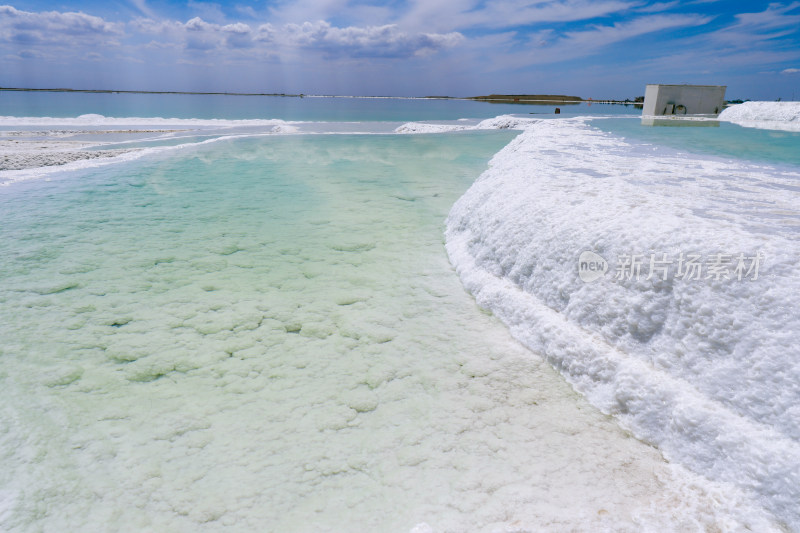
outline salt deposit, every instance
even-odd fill
[[[793,530],[800,529],[800,397],[800,368],[796,363],[800,341],[799,271],[797,242],[800,171],[697,156],[689,157],[652,146],[638,146],[592,129],[579,119],[536,122],[492,159],[490,168],[453,207],[447,222],[447,249],[461,279],[480,304],[502,318],[516,338],[546,359],[595,405],[613,415],[638,436],[659,446],[668,458],[710,478],[736,483]],[[608,261],[610,272],[590,284],[578,276],[578,258],[587,250]],[[707,268],[725,263],[726,275],[705,271],[696,279],[678,271],[688,255],[697,255]],[[736,257],[749,258],[750,276],[735,275]],[[763,264],[755,280],[752,267],[756,257]]]
[[[719,114],[719,120],[731,122],[746,127],[792,131],[800,131],[800,102],[773,102],[751,101],[728,107]]]
[[[196,127],[201,126],[211,127],[234,126],[284,126],[299,123],[275,119],[240,119],[236,120],[224,119],[172,118],[158,117],[109,117],[97,114],[86,114],[75,117],[32,117],[0,116],[0,125],[27,126],[132,126],[159,127],[182,126]]]
[[[77,161],[89,160],[113,157],[117,157],[131,151],[122,149],[112,150],[96,150],[92,151],[80,150],[97,145],[90,143],[67,141],[53,142],[0,140],[0,171],[17,170],[62,165]]]
[[[430,133],[442,133],[471,130],[504,129],[522,129],[538,121],[539,120],[509,115],[505,115],[483,120],[476,125],[436,124],[421,122],[412,122],[404,124],[393,131],[396,133],[407,134]]]

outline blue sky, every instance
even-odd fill
[[[0,0],[0,86],[51,87],[375,95],[441,95],[464,96],[492,93],[554,93],[596,98],[631,98],[643,94],[646,83],[727,84],[727,98],[800,100],[800,1],[783,2],[588,0],[289,0],[244,0],[231,2],[150,0],[20,1],[6,5]]]

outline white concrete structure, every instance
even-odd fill
[[[672,85],[648,84],[646,88],[642,116],[681,115],[718,115],[723,109],[726,86],[684,85]]]

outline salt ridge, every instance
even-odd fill
[[[56,125],[95,126],[118,126],[122,125],[133,126],[211,126],[215,127],[226,126],[276,126],[303,123],[299,121],[286,121],[279,119],[240,119],[236,120],[224,119],[194,119],[151,117],[108,117],[97,114],[85,114],[77,117],[30,117],[0,116],[0,125],[26,126],[35,125],[52,126]]]
[[[469,131],[493,129],[523,129],[537,122],[537,119],[517,117],[510,115],[502,115],[497,117],[484,120],[473,126],[465,125],[439,124],[435,124],[420,122],[410,122],[402,125],[394,130],[395,133],[404,134],[437,133],[445,133],[461,131]]]
[[[532,122],[524,132],[494,157],[489,168],[451,209],[446,234],[448,254],[464,284],[480,304],[503,320],[517,339],[546,358],[595,405],[662,450],[666,457],[714,480],[735,483],[792,529],[800,529],[800,454],[798,418],[800,411],[800,367],[793,364],[800,328],[795,240],[787,226],[797,217],[798,193],[790,185],[800,178],[799,172],[707,158],[679,159],[670,151],[645,154],[618,138],[591,129],[581,119]],[[591,284],[581,282],[577,274],[577,258],[586,249],[611,260],[624,254],[677,253],[764,253],[769,262],[757,281],[612,280],[613,272]]]
[[[191,142],[170,146],[160,146],[130,150],[120,150],[119,155],[92,159],[77,159],[62,165],[42,166],[17,170],[0,170],[0,186],[7,186],[17,182],[43,178],[59,173],[76,171],[131,161],[150,155],[214,143],[226,140],[249,137],[255,137],[267,135],[295,133],[296,129],[292,126],[286,126],[276,125],[268,132],[244,134],[229,134],[196,142]],[[101,146],[108,143],[96,143],[95,146]],[[125,141],[113,144],[126,144]],[[45,156],[52,152],[45,152]]]
[[[301,133],[297,125],[310,123],[298,121],[286,121],[279,119],[250,119],[236,120],[214,119],[188,119],[153,117],[108,117],[97,114],[87,114],[76,117],[59,118],[49,117],[28,117],[0,116],[0,126],[81,126],[85,127],[104,126],[131,126],[152,128],[181,126],[188,128],[199,128],[206,133],[215,131],[202,128],[269,127],[268,130],[248,133],[216,131],[221,137],[171,146],[152,147],[123,152],[116,156],[91,159],[78,158],[65,164],[47,166],[44,157],[41,166],[16,170],[0,170],[0,186],[8,186],[12,183],[48,177],[58,173],[76,171],[125,162],[162,152],[229,139],[275,134],[292,134]],[[491,129],[518,129],[532,123],[532,119],[504,115],[482,121],[476,125],[451,125],[414,122],[405,124],[395,129],[393,133],[443,133],[459,131]],[[305,133],[338,134],[374,134],[374,132],[348,131],[326,131],[318,132],[310,131]],[[52,133],[76,135],[82,131],[56,132],[51,131],[31,132],[39,136],[48,136]],[[111,142],[115,145],[126,145],[140,140]],[[99,141],[86,144],[99,147],[109,143]],[[49,151],[62,151],[54,142]],[[169,133],[169,139],[180,138]]]
[[[719,116],[719,120],[734,123],[746,127],[800,132],[800,102],[760,102],[752,101],[734,105],[723,110]]]

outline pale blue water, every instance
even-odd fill
[[[645,142],[691,152],[730,158],[744,159],[758,162],[800,165],[800,132],[791,132],[748,128],[725,122],[718,122],[716,126],[698,126],[691,123],[683,127],[653,126],[642,125],[637,117],[599,119],[591,123],[597,128],[637,142]]]
[[[276,119],[306,121],[390,121],[449,120],[464,118],[489,118],[504,114],[522,113],[552,114],[556,106],[560,108],[563,116],[579,114],[634,114],[640,112],[631,106],[593,104],[565,105],[526,105],[498,104],[460,100],[334,98],[213,95],[163,95],[141,94],[75,93],[52,93],[0,91],[0,116],[73,117],[91,113],[114,117],[160,117],[173,118]]]
[[[444,508],[451,495],[435,488],[452,475],[395,463],[395,453],[416,453],[396,438],[458,444],[455,436],[434,434],[454,414],[435,405],[477,401],[482,393],[463,393],[470,378],[456,369],[474,358],[521,355],[499,325],[477,311],[448,266],[443,247],[442,224],[450,205],[482,171],[488,158],[515,135],[512,131],[436,136],[291,136],[224,141],[194,150],[45,181],[28,181],[0,190],[0,405],[4,416],[0,442],[0,485],[17,503],[3,530],[86,531],[130,527],[177,531],[220,528],[223,517],[235,531],[275,530],[298,531],[316,519],[315,530],[357,531],[362,527],[406,531],[425,515],[425,506],[438,500]],[[394,477],[406,478],[421,489],[395,494]],[[486,462],[519,482],[510,462]],[[335,503],[339,497],[358,508],[345,510]],[[247,462],[239,467],[224,463],[239,457]],[[309,507],[315,499],[325,501],[320,509]],[[327,471],[344,468],[340,477]]]

